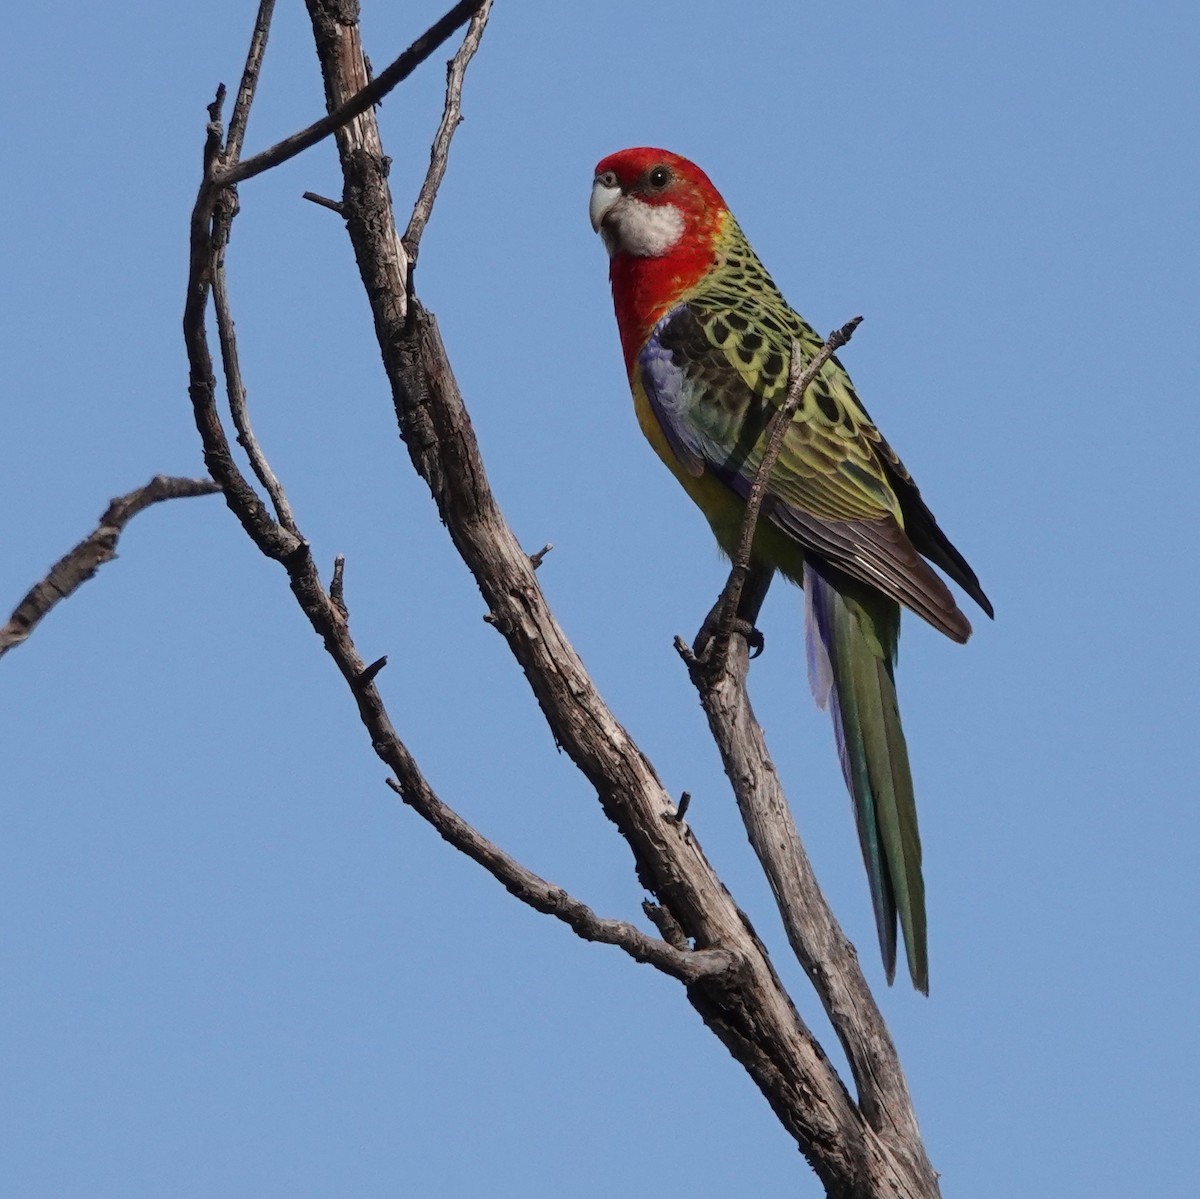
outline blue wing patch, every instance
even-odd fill
[[[686,376],[681,366],[677,365],[672,351],[662,344],[659,334],[684,306],[680,305],[666,314],[656,325],[638,357],[642,383],[654,414],[671,448],[680,462],[690,474],[699,477],[705,471],[705,459],[700,438],[687,420]]]

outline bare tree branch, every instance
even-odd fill
[[[289,532],[298,537],[299,533],[287,495],[270,465],[250,423],[246,391],[240,369],[234,322],[231,315],[225,266],[225,245],[223,241],[214,247],[212,286],[214,306],[227,397],[239,444],[244,448],[254,473],[266,490],[280,524]]]
[[[752,846],[766,874],[791,946],[819,997],[850,1064],[864,1116],[897,1153],[913,1157],[913,1169],[933,1182],[933,1171],[925,1157],[905,1077],[891,1036],[863,975],[857,954],[834,916],[815,877],[747,693],[748,648],[743,638],[733,638],[725,668],[718,673],[691,658],[681,639],[676,646],[688,662]]]
[[[230,186],[216,192],[213,228],[213,263],[211,283],[227,397],[239,444],[244,448],[253,471],[266,490],[279,522],[292,534],[299,535],[288,500],[263,451],[250,422],[246,391],[240,371],[234,323],[231,316],[224,262],[229,230],[238,207],[236,187]],[[213,169],[226,170],[237,163],[256,92],[268,38],[275,0],[261,0],[224,147]]]
[[[189,361],[189,395],[204,450],[206,467],[225,495],[226,502],[264,554],[281,561],[304,547],[298,535],[277,524],[236,464],[216,406],[216,379],[205,326],[206,309],[219,257],[237,208],[233,201],[216,203],[223,194],[212,182],[224,146],[220,115],[226,91],[222,84],[210,108],[203,155],[203,176],[190,219],[189,266],[183,321],[184,339]]]
[[[708,862],[683,817],[688,795],[675,808],[648,760],[608,709],[545,602],[534,573],[549,548],[524,554],[493,498],[473,431],[434,318],[412,295],[410,271],[446,169],[449,146],[460,119],[463,78],[486,25],[492,0],[459,3],[372,83],[359,37],[355,6],[343,0],[308,0],[331,115],[250,161],[238,163],[268,36],[274,0],[261,0],[227,138],[222,134],[223,85],[209,111],[200,184],[191,219],[184,333],[194,416],[213,481],[161,477],[111,502],[98,527],[29,592],[0,634],[0,655],[24,640],[50,609],[114,556],[120,534],[133,515],[164,499],[223,492],[227,504],[264,555],[282,563],[298,603],[344,677],[378,758],[392,771],[387,783],[450,844],[476,861],[522,902],[567,924],[581,938],[611,944],[684,983],[690,1003],[752,1077],[833,1197],[938,1199],[938,1183],[924,1152],[895,1050],[847,940],[820,894],[746,693],[747,650],[730,639],[767,483],[792,415],[824,363],[848,340],[861,317],[835,332],[803,371],[799,346],[794,347],[788,397],[772,423],[751,491],[733,568],[719,603],[717,650],[701,662],[681,643],[756,852],[767,872],[792,945],[825,1006],[850,1061],[860,1095],[857,1107],[781,984],[761,941]],[[327,592],[286,498],[250,427],[225,276],[225,250],[238,203],[235,184],[286,160],[332,131],[336,134],[346,188],[341,203],[312,196],[344,215],[372,309],[401,434],[488,606],[488,618],[508,641],[556,740],[595,787],[603,808],[630,846],[639,878],[656,900],[643,905],[661,940],[624,921],[604,918],[494,845],[437,797],[396,732],[374,682],[388,657],[365,663],[350,635],[340,556]],[[444,111],[403,245],[398,238],[373,106],[469,17],[471,26],[449,67]],[[231,415],[256,475],[272,499],[273,516],[235,462],[216,401],[217,386],[205,321],[210,291],[214,302]]]
[[[832,333],[812,360],[805,363],[799,341],[793,343],[788,395],[767,429],[767,443],[751,488],[730,575],[718,604],[721,616],[706,660],[700,662],[680,638],[675,642],[699,694],[751,843],[769,881],[790,943],[818,995],[848,1058],[865,1118],[901,1153],[921,1145],[911,1099],[894,1044],[863,975],[855,950],[839,926],[816,880],[746,690],[748,662],[746,642],[731,637],[732,625],[749,568],[754,535],[771,472],[778,458],[790,421],[825,362],[848,341],[863,318],[857,317]],[[934,1177],[922,1150],[916,1165]]]
[[[219,278],[234,207],[220,204],[209,221],[193,219],[191,264],[184,332],[191,370],[190,392],[207,462],[223,488],[228,503],[261,551],[284,566],[299,604],[337,664],[356,701],[376,753],[395,775],[388,783],[452,845],[482,865],[513,894],[537,910],[555,915],[585,939],[616,945],[638,961],[649,963],[689,985],[736,969],[736,956],[719,949],[682,949],[650,937],[625,922],[601,918],[579,900],[520,865],[461,818],[437,797],[394,729],[374,682],[387,657],[365,664],[351,638],[344,596],[344,559],[337,560],[330,592],[325,592],[307,545],[296,528],[274,522],[234,463],[216,404],[216,384],[200,298],[207,280]],[[211,170],[221,139],[219,119],[221,93],[211,107],[206,142],[206,171],[195,210],[203,214],[206,195],[212,191]],[[235,340],[223,342],[229,389],[241,383]]]
[[[727,974],[736,969],[737,961],[734,955],[719,949],[693,950],[651,937],[627,922],[599,917],[582,902],[528,870],[481,835],[430,792],[423,797],[421,814],[452,844],[491,872],[511,894],[536,910],[552,915],[566,923],[583,939],[620,946],[635,960],[652,965],[667,974],[686,983],[698,982],[709,977]],[[413,804],[413,781],[410,777],[406,784],[388,778],[387,783],[407,804]]]
[[[776,977],[762,945],[682,823],[648,762],[602,701],[544,601],[532,569],[495,504],[473,434],[433,317],[410,295],[402,304],[388,286],[394,270],[394,218],[387,188],[364,189],[364,153],[349,137],[338,140],[345,179],[345,215],[392,389],[401,431],[415,466],[428,483],[451,536],[478,583],[493,624],[505,636],[532,687],[557,742],[595,786],[602,805],[632,848],[640,879],[659,901],[653,908],[660,931],[678,929],[678,943],[721,947],[736,953],[742,968],[715,987],[709,980],[687,987],[690,1001],[754,1079],[833,1195],[934,1197],[939,1192],[918,1143],[915,1155],[886,1145],[856,1109]],[[357,26],[339,19],[337,0],[308,0],[330,107],[335,111],[357,84],[344,68],[361,60]],[[359,136],[372,137],[360,128],[373,120],[370,113],[359,117]]]
[[[407,291],[409,258],[396,233],[384,157],[369,99],[363,102],[365,65],[358,29],[339,0],[307,0],[344,173],[343,211],[374,317],[403,437],[461,554],[474,574],[490,613],[523,669],[556,739],[596,788],[599,799],[633,850],[639,878],[655,897],[654,918],[665,939],[658,943],[619,921],[604,921],[503,855],[438,801],[393,728],[373,681],[378,667],[365,665],[350,636],[339,578],[337,600],[325,591],[303,538],[274,520],[234,463],[215,402],[216,387],[203,314],[234,212],[221,185],[243,177],[236,166],[221,174],[220,94],[210,109],[204,173],[192,219],[190,266],[184,326],[190,366],[189,391],[210,472],[220,482],[228,504],[261,551],[284,565],[297,600],[351,689],[376,753],[391,768],[401,795],[451,843],[474,858],[524,901],[565,919],[579,935],[615,941],[630,954],[686,982],[689,1001],[755,1081],[832,1195],[869,1199],[889,1194],[934,1199],[939,1190],[919,1142],[891,1135],[902,1123],[864,1119],[775,974],[764,947],[682,822],[648,761],[608,710],[546,605],[531,562],[517,543],[491,495],[482,461],[435,322]]]
[[[343,207],[340,202],[320,195],[311,191],[306,191],[302,194],[302,198],[311,202],[319,206],[324,207],[334,212],[340,216],[343,215]]]
[[[266,150],[219,173],[214,181],[219,186],[229,186],[247,180],[296,156],[371,108],[406,78],[445,41],[454,31],[478,12],[487,0],[461,0],[415,41],[379,75],[351,94],[338,109]]]
[[[215,494],[219,489],[212,481],[157,475],[147,484],[129,493],[112,500],[101,517],[97,528],[52,567],[48,575],[31,589],[17,606],[6,625],[0,629],[0,657],[26,640],[36,626],[56,604],[70,595],[95,574],[99,567],[116,558],[116,545],[128,521],[148,507],[165,500]]]
[[[459,49],[447,65],[447,84],[443,115],[431,147],[429,168],[421,188],[406,230],[401,240],[410,260],[415,263],[419,250],[420,241],[429,218],[448,164],[448,156],[451,140],[461,120],[461,94],[468,65],[478,48],[491,11],[492,0],[486,0],[469,23],[467,32]]]
[[[265,52],[276,0],[260,0],[256,21],[229,124],[228,136],[225,147],[225,156],[228,162],[235,162],[239,159]]]

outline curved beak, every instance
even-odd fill
[[[594,231],[599,232],[605,218],[612,209],[622,197],[621,189],[617,186],[607,186],[598,179],[593,182],[589,205],[589,216]]]

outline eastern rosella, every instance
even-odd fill
[[[903,464],[872,423],[843,367],[835,357],[822,368],[788,427],[784,447],[771,476],[754,547],[746,615],[751,625],[775,569],[805,589],[808,672],[817,703],[831,708],[842,770],[853,801],[887,979],[894,980],[898,919],[913,984],[928,993],[925,902],[915,801],[893,676],[902,604],[956,641],[965,643],[972,629],[943,581],[924,559],[939,567],[989,614],[993,612],[974,572],[939,527]],[[706,174],[688,160],[660,149],[634,147],[603,158],[595,170],[589,214],[608,251],[615,311],[639,424],[653,447],[706,516],[721,548],[733,555],[747,496],[765,447],[764,431],[786,396],[794,340],[809,359],[823,344],[821,337],[789,307]]]

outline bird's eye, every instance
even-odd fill
[[[652,169],[648,176],[648,183],[653,189],[658,190],[665,188],[671,179],[671,174],[667,167],[661,165]]]

